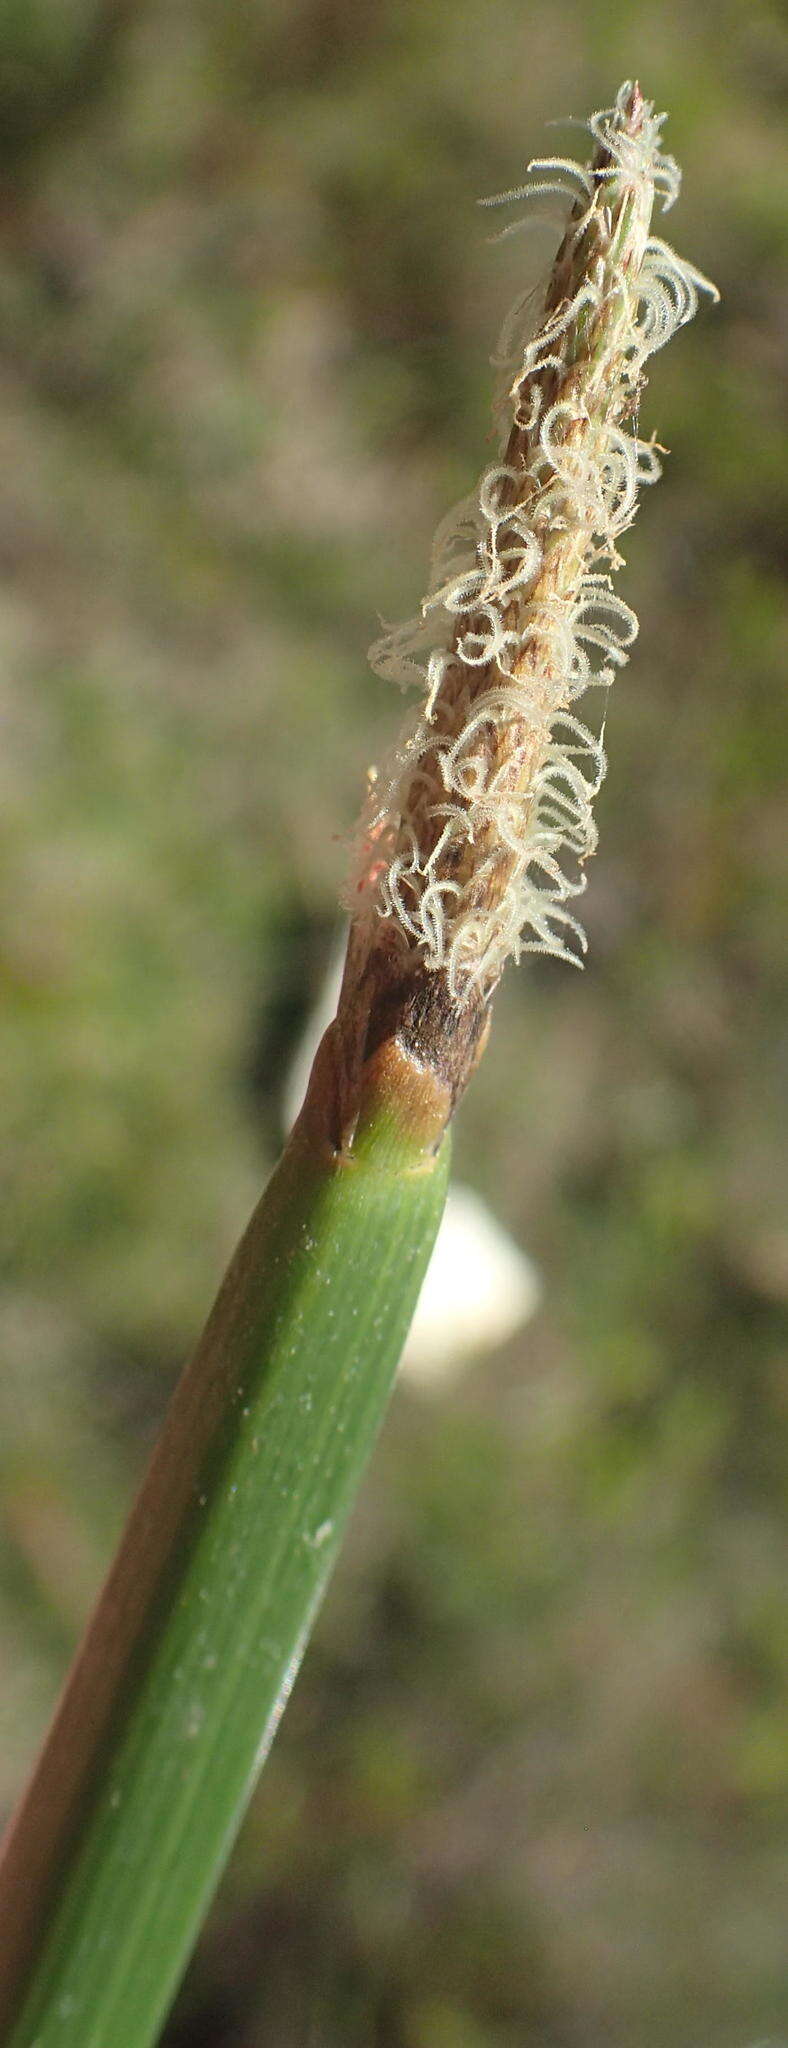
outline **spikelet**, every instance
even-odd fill
[[[628,657],[638,620],[612,587],[619,537],[634,519],[640,486],[661,474],[654,443],[637,437],[637,409],[646,360],[695,314],[700,291],[718,296],[710,282],[650,231],[654,204],[673,205],[681,185],[678,166],[660,147],[662,122],[636,85],[624,84],[613,108],[594,114],[586,124],[595,145],[587,166],[554,156],[531,162],[526,185],[502,196],[503,202],[549,193],[567,204],[566,226],[536,333],[529,333],[530,293],[511,308],[498,343],[500,454],[475,491],[442,522],[434,538],[430,592],[415,619],[386,633],[369,652],[374,670],[406,688],[417,684],[423,699],[388,772],[372,781],[350,901],[355,925],[350,956],[385,955],[394,972],[408,964],[442,974],[454,1005],[488,999],[507,958],[527,950],[580,960],[586,938],[571,906],[585,885],[582,865],[596,847],[593,801],[606,771],[599,721],[578,716],[577,703],[592,687],[604,692]]]

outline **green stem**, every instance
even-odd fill
[[[442,1212],[450,1151],[417,1104],[417,1114],[377,1079],[349,1150],[332,1152],[321,1115],[303,1115],[230,1267],[200,1347],[175,1396],[165,1430],[0,1869],[0,1980],[9,1988],[26,1965],[26,1994],[8,2041],[18,2048],[144,2048],[154,2039],[184,1967],[294,1678],[388,1394]]]

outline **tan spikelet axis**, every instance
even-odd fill
[[[507,958],[528,949],[578,959],[586,948],[584,934],[570,906],[586,884],[582,865],[597,845],[592,805],[605,771],[601,718],[578,717],[578,700],[595,688],[603,697],[637,633],[637,618],[612,587],[620,536],[635,517],[639,486],[660,476],[654,443],[638,437],[637,413],[647,360],[696,312],[700,290],[717,296],[710,282],[651,232],[654,205],[672,206],[681,186],[678,165],[660,147],[662,122],[636,84],[625,83],[612,106],[586,123],[594,147],[585,166],[557,156],[532,161],[525,184],[504,201],[550,193],[566,203],[567,220],[536,333],[532,324],[532,293],[524,293],[508,315],[498,344],[500,453],[475,490],[439,527],[433,547],[430,590],[416,619],[386,633],[369,654],[375,671],[405,687],[417,685],[423,698],[388,769],[374,779],[362,823],[350,899],[353,921],[345,990],[433,976],[442,984],[441,1012],[485,1009]]]

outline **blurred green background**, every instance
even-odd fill
[[[548,960],[508,973],[489,1051],[458,1122],[457,1166],[540,1265],[545,1301],[526,1331],[431,1399],[401,1388],[290,1711],[166,2038],[171,2048],[733,2048],[788,2037],[788,1624],[784,1522],[788,1260],[778,1096],[782,722],[780,318],[784,306],[786,30],[770,6],[470,0],[1,0],[0,173],[2,796],[2,1563],[0,1569],[0,1804],[19,1786],[177,1372],[277,1147],[280,1088],[329,948],[364,771],[399,727],[402,706],[364,664],[377,623],[416,608],[434,522],[490,457],[488,357],[511,296],[549,260],[554,224],[491,248],[475,198],[518,181],[531,153],[573,145],[544,121],[606,104],[627,75],[672,113],[666,140],[685,167],[685,195],[664,230],[724,293],[655,363],[642,420],[675,450],[624,548],[642,638],[608,708],[608,780],[585,912],[591,955],[583,978]]]

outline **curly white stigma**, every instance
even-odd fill
[[[662,123],[636,85],[624,84],[613,108],[594,114],[587,124],[595,146],[588,165],[553,156],[528,165],[528,183],[502,200],[556,193],[567,202],[567,220],[537,332],[529,339],[529,293],[517,301],[505,321],[494,361],[502,374],[500,455],[472,495],[451,512],[435,534],[430,591],[417,618],[386,633],[369,652],[375,671],[405,687],[416,683],[425,697],[388,774],[374,780],[362,825],[360,859],[352,900],[357,940],[444,974],[454,1001],[491,992],[507,958],[526,950],[579,960],[587,941],[569,905],[586,886],[581,864],[595,851],[597,835],[591,807],[607,766],[600,734],[577,716],[576,703],[590,687],[607,689],[637,634],[636,616],[612,588],[619,537],[635,517],[639,488],[661,474],[653,442],[640,440],[635,422],[646,360],[695,314],[700,290],[717,297],[714,286],[650,231],[654,203],[669,207],[680,191],[679,167],[659,149]]]

